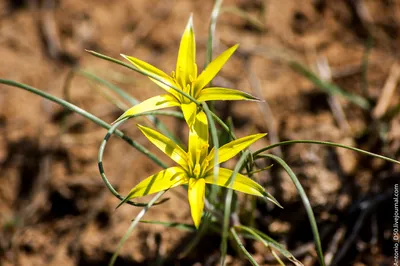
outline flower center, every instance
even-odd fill
[[[209,164],[209,162],[206,158],[208,153],[208,144],[204,144],[200,149],[196,149],[195,157],[193,162],[192,167],[191,175],[195,178],[197,179],[203,176]]]
[[[172,77],[174,81],[182,91],[194,97],[194,84],[195,78],[191,75],[189,75],[189,83],[187,83],[182,79],[180,82],[178,79],[175,72],[173,70],[171,73],[171,77]],[[191,102],[192,101],[180,93],[179,96],[178,96],[181,103],[183,103],[187,104]]]

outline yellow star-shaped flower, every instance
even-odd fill
[[[182,37],[180,45],[176,67],[176,71],[169,75],[157,68],[145,62],[131,56],[121,55],[143,72],[159,79],[149,78],[168,93],[150,98],[137,105],[129,109],[118,118],[117,121],[142,113],[169,107],[180,106],[188,125],[192,126],[197,113],[197,108],[196,104],[173,88],[174,87],[186,93],[191,96],[199,102],[214,100],[258,100],[258,99],[242,91],[232,89],[217,87],[205,87],[217,74],[233,53],[238,48],[238,44],[226,50],[207,66],[205,70],[199,75],[197,75],[195,37],[193,29],[192,17],[190,17]]]
[[[208,136],[208,125],[205,113],[201,110],[196,116],[195,121],[190,131],[188,148],[187,152],[170,139],[155,130],[139,125],[138,126],[144,135],[156,146],[178,164],[178,166],[174,166],[161,171],[147,178],[134,187],[120,204],[120,205],[131,199],[151,194],[185,184],[188,184],[188,198],[191,209],[191,213],[195,226],[199,227],[204,207],[205,189],[205,184],[212,184],[224,187],[228,187],[241,192],[262,197],[266,197],[273,202],[277,203],[275,199],[268,193],[257,183],[248,177],[238,173],[230,186],[230,178],[233,171],[225,168],[220,168],[218,177],[215,181],[213,170],[214,168],[214,148],[209,151]],[[218,149],[218,164],[226,161],[233,157],[266,134],[255,134],[238,139],[224,145]]]

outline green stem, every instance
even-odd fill
[[[139,222],[141,218],[142,218],[152,205],[154,205],[156,202],[166,191],[161,191],[154,196],[147,205],[143,208],[132,222],[127,231],[123,237],[120,241],[115,252],[114,253],[109,263],[109,266],[113,266],[114,265],[117,258],[122,247],[126,241],[127,241],[131,234],[133,230]]]
[[[233,193],[233,189],[231,188],[234,183],[236,177],[240,170],[242,166],[245,162],[247,157],[250,152],[246,150],[242,155],[236,165],[232,173],[231,177],[227,180],[226,184],[228,185],[230,189],[228,189],[225,201],[224,217],[223,222],[223,226],[221,246],[221,252],[220,265],[223,266],[225,265],[225,261],[227,250],[227,240],[229,235],[228,231],[230,223],[229,224],[231,213],[231,209]]]
[[[103,157],[106,145],[108,141],[112,135],[117,129],[119,126],[128,120],[127,118],[124,119],[116,123],[109,129],[102,142],[99,149],[98,156],[98,166],[101,177],[106,186],[112,194],[120,200],[123,201],[125,198],[118,193],[111,184],[108,179],[104,171],[103,162]],[[138,203],[130,201],[126,201],[126,203],[130,204],[130,205],[142,207],[147,206],[147,203]],[[155,204],[160,204],[169,199],[166,199],[162,201]],[[163,166],[164,169],[167,166]]]
[[[259,266],[258,264],[251,255],[246,249],[240,239],[234,227],[232,227],[231,230],[230,230],[233,237],[239,247],[244,254],[253,266]]]
[[[169,87],[176,91],[185,97],[189,99],[197,105],[200,106],[201,103],[194,98],[190,95],[173,85],[159,78],[158,76],[151,73],[147,71],[144,71],[140,69],[125,63],[121,61],[107,56],[90,50],[86,50],[86,51],[95,56],[120,65],[126,67],[139,73],[149,77],[156,80]]]
[[[296,176],[289,166],[286,163],[286,162],[279,157],[275,155],[269,154],[260,155],[260,156],[272,159],[278,163],[283,167],[290,177],[295,186],[298,191],[304,205],[311,225],[312,231],[314,237],[314,241],[317,251],[319,261],[322,266],[325,266],[323,253],[317,225],[312,209],[311,205],[307,196],[301,184]]]
[[[342,148],[347,149],[361,153],[367,155],[381,159],[388,161],[393,163],[400,164],[400,162],[394,159],[388,157],[373,153],[360,149],[345,145],[329,142],[324,141],[308,140],[292,140],[290,141],[285,141],[273,144],[272,144],[257,151],[253,153],[253,157],[255,158],[260,157],[260,153],[271,149],[276,147],[281,146],[300,143],[307,144],[316,144]]]
[[[211,16],[209,28],[209,32],[208,37],[206,55],[206,62],[205,66],[206,66],[212,61],[213,45],[213,39],[216,28],[216,25],[218,17],[219,16],[221,7],[223,0],[216,0],[212,11]]]
[[[28,85],[17,82],[10,80],[4,79],[0,79],[0,84],[3,84],[23,89],[38,95],[62,106],[67,109],[79,114],[84,117],[88,119],[98,125],[106,129],[110,129],[111,125],[100,119],[92,114],[77,106],[64,100],[42,91]],[[158,165],[165,168],[165,164],[153,154],[145,148],[125,135],[122,131],[116,130],[114,134],[121,138],[133,147],[150,158],[152,160]]]

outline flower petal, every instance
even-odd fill
[[[232,186],[229,186],[230,178],[233,172],[234,171],[224,168],[219,168],[219,175],[215,184],[214,180],[214,176],[212,172],[204,178],[207,184],[212,184],[228,188],[231,188],[237,191],[257,196],[261,196],[265,197],[267,194],[262,186],[248,177],[245,176],[239,173],[236,176]]]
[[[150,128],[141,125],[137,125],[141,131],[146,137],[148,139],[158,148],[167,155],[173,160],[185,169],[188,169],[188,160],[187,153],[179,146],[173,141],[167,137],[156,131]]]
[[[183,88],[186,88],[186,85],[191,83],[189,76],[191,76],[192,80],[195,80],[197,76],[197,68],[195,64],[196,55],[196,51],[195,38],[193,27],[193,20],[191,15],[181,39],[179,51],[177,60],[176,69],[176,78]]]
[[[195,162],[196,151],[201,150],[202,152],[200,161],[202,161],[207,154],[208,152],[208,140],[209,136],[208,127],[208,121],[206,115],[203,111],[200,111],[196,116],[195,122],[194,123],[190,130],[189,135],[189,141],[188,150],[191,154],[192,158],[191,157],[192,162]]]
[[[197,98],[197,100],[201,102],[201,101],[222,100],[246,100],[261,101],[261,100],[245,92],[238,90],[225,88],[217,87],[212,87],[208,88],[202,89]]]
[[[135,186],[118,206],[122,205],[122,204],[131,199],[144,196],[175,187],[184,184],[188,184],[188,179],[184,170],[180,167],[171,167],[164,170],[145,179]]]
[[[265,136],[267,134],[265,133],[259,133],[261,134],[256,134],[237,139],[226,144],[219,148],[218,153],[218,163],[221,163],[226,161],[238,154],[241,151],[245,149],[259,139]],[[213,161],[214,155],[214,149],[212,149],[209,154],[207,158],[210,162]],[[210,165],[211,169],[214,166]]]
[[[192,218],[197,229],[198,228],[199,228],[204,207],[205,189],[205,182],[204,178],[194,179],[196,178],[190,178],[189,180],[188,193],[188,197],[190,205]]]
[[[168,92],[176,96],[178,93],[168,85],[175,86],[177,86],[176,85],[174,81],[171,77],[161,70],[155,67],[150,64],[143,61],[134,57],[129,56],[121,54],[121,56],[122,56],[129,61],[136,67],[140,70],[144,72],[144,74],[148,75],[150,79],[154,82],[159,86]],[[152,76],[154,76],[163,81],[164,82],[161,82],[151,77]]]
[[[238,48],[238,44],[236,44],[222,53],[206,67],[206,68],[199,76],[196,80],[194,86],[196,94],[197,93],[203,88],[216,76],[223,66],[231,56],[236,50]]]
[[[187,103],[189,104],[183,103],[181,104],[181,108],[185,119],[190,129],[191,126],[192,127],[196,117],[197,107],[197,105],[193,102]]]
[[[179,103],[174,96],[166,94],[164,95],[159,95],[148,99],[132,107],[123,113],[114,123],[119,121],[127,117],[129,117],[143,113],[174,106],[179,106]]]

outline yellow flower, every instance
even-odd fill
[[[197,113],[197,105],[189,99],[171,87],[181,90],[191,96],[199,102],[214,100],[258,100],[258,99],[244,92],[232,89],[217,87],[204,88],[217,74],[225,63],[236,50],[239,45],[235,45],[225,51],[209,64],[203,72],[198,76],[197,73],[195,39],[193,28],[192,17],[190,17],[181,40],[175,71],[170,76],[161,70],[145,62],[131,56],[121,55],[143,72],[159,79],[149,78],[168,93],[150,98],[135,106],[129,109],[117,119],[117,121],[142,113],[169,107],[180,106],[188,125],[192,126]]]
[[[229,187],[237,191],[257,196],[266,197],[272,201],[276,202],[274,198],[268,193],[257,183],[251,179],[239,173],[235,177],[234,181],[230,186],[230,178],[233,171],[225,168],[220,168],[217,180],[215,180],[213,171],[214,167],[214,148],[209,151],[208,138],[208,125],[205,113],[201,111],[196,116],[194,124],[190,131],[188,148],[187,152],[167,137],[152,129],[139,125],[138,126],[144,135],[156,146],[178,164],[178,166],[174,166],[161,171],[147,178],[134,187],[120,204],[122,204],[130,199],[140,197],[185,184],[188,185],[188,198],[191,209],[191,213],[195,226],[199,227],[204,206],[205,190],[205,184],[212,184],[224,187]],[[238,139],[224,145],[218,149],[218,164],[226,161],[233,157],[266,134],[256,134]]]

